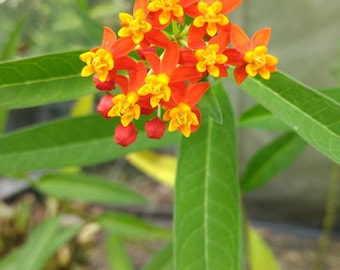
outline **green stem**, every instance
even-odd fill
[[[321,234],[319,238],[316,256],[313,268],[313,270],[319,270],[323,269],[323,266],[326,252],[328,248],[330,241],[330,237],[332,229],[333,228],[336,215],[337,201],[337,196],[339,191],[340,183],[339,171],[340,167],[335,164],[332,170],[330,178],[329,188],[329,192],[327,200],[326,211],[325,216],[323,222],[323,226]]]

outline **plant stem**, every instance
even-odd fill
[[[332,229],[333,228],[336,215],[337,201],[337,196],[339,191],[340,183],[339,171],[340,167],[335,164],[333,167],[330,178],[328,198],[327,199],[326,211],[325,216],[323,222],[323,226],[321,234],[318,240],[318,244],[316,256],[313,267],[313,270],[319,270],[323,269],[323,266],[325,258],[325,254],[328,248],[330,241],[330,237]]]

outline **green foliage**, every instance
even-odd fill
[[[203,119],[200,128],[189,140],[183,139],[180,148],[175,193],[174,242],[175,248],[174,261],[175,269],[239,269],[241,261],[240,246],[240,202],[237,176],[235,132],[232,109],[221,81],[211,89],[214,93],[222,109],[223,125],[219,124],[209,117]]]
[[[143,270],[172,270],[173,268],[173,245],[174,244],[170,243],[166,245],[155,254],[153,256],[143,268]]]
[[[61,173],[57,174],[48,174],[43,176],[37,181],[33,183],[34,187],[44,194],[55,197],[62,200],[77,200],[89,203],[120,204],[137,204],[146,203],[146,200],[140,195],[132,191],[120,183],[110,182],[98,176],[94,176],[82,173]]]
[[[123,241],[118,237],[114,235],[110,235],[107,239],[106,247],[107,257],[112,270],[133,270],[133,267],[129,257],[124,246],[124,241]]]

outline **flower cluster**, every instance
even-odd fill
[[[145,131],[149,138],[160,139],[167,128],[170,132],[179,130],[186,138],[200,126],[201,114],[197,105],[204,94],[211,86],[205,77],[210,76],[217,78],[228,76],[228,66],[235,65],[234,74],[235,81],[239,84],[248,76],[253,77],[257,75],[269,80],[271,72],[276,71],[277,58],[267,53],[267,46],[271,32],[270,28],[259,29],[250,39],[241,28],[229,20],[228,14],[238,6],[243,0],[136,0],[133,9],[133,14],[119,13],[121,27],[117,34],[108,27],[104,27],[103,40],[100,46],[80,55],[80,60],[86,63],[80,74],[84,77],[93,75],[94,84],[98,90],[107,91],[97,106],[98,112],[106,118],[120,117],[120,123],[115,130],[114,139],[116,143],[126,146],[134,142],[137,136],[137,132],[134,122],[144,115],[148,115],[150,119],[145,123]]]

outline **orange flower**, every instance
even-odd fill
[[[104,27],[104,31],[103,40],[101,46],[90,51],[84,53],[80,55],[80,60],[86,63],[86,66],[82,69],[81,74],[82,77],[86,77],[96,73],[100,82],[105,82],[107,79],[110,73],[115,72],[120,69],[118,63],[126,62],[131,63],[131,59],[126,61],[128,55],[136,45],[129,39],[118,39],[117,41],[116,34],[108,27]]]
[[[200,124],[201,115],[199,110],[196,105],[204,94],[208,89],[210,85],[208,82],[202,82],[194,84],[187,86],[185,83],[181,84],[177,84],[174,88],[172,96],[169,102],[163,105],[166,110],[163,116],[163,120],[169,121],[169,125],[168,130],[171,132],[178,130],[186,137],[190,136],[192,132],[196,131]]]
[[[263,28],[257,31],[250,39],[241,28],[234,24],[233,23],[231,30],[231,42],[234,48],[226,50],[226,54],[229,59],[229,63],[236,66],[234,73],[235,80],[239,84],[248,76],[254,77],[258,74],[264,79],[270,79],[270,72],[274,72],[277,70],[276,65],[278,62],[278,58],[267,53],[268,49],[267,46],[269,42],[271,32],[271,28]]]

